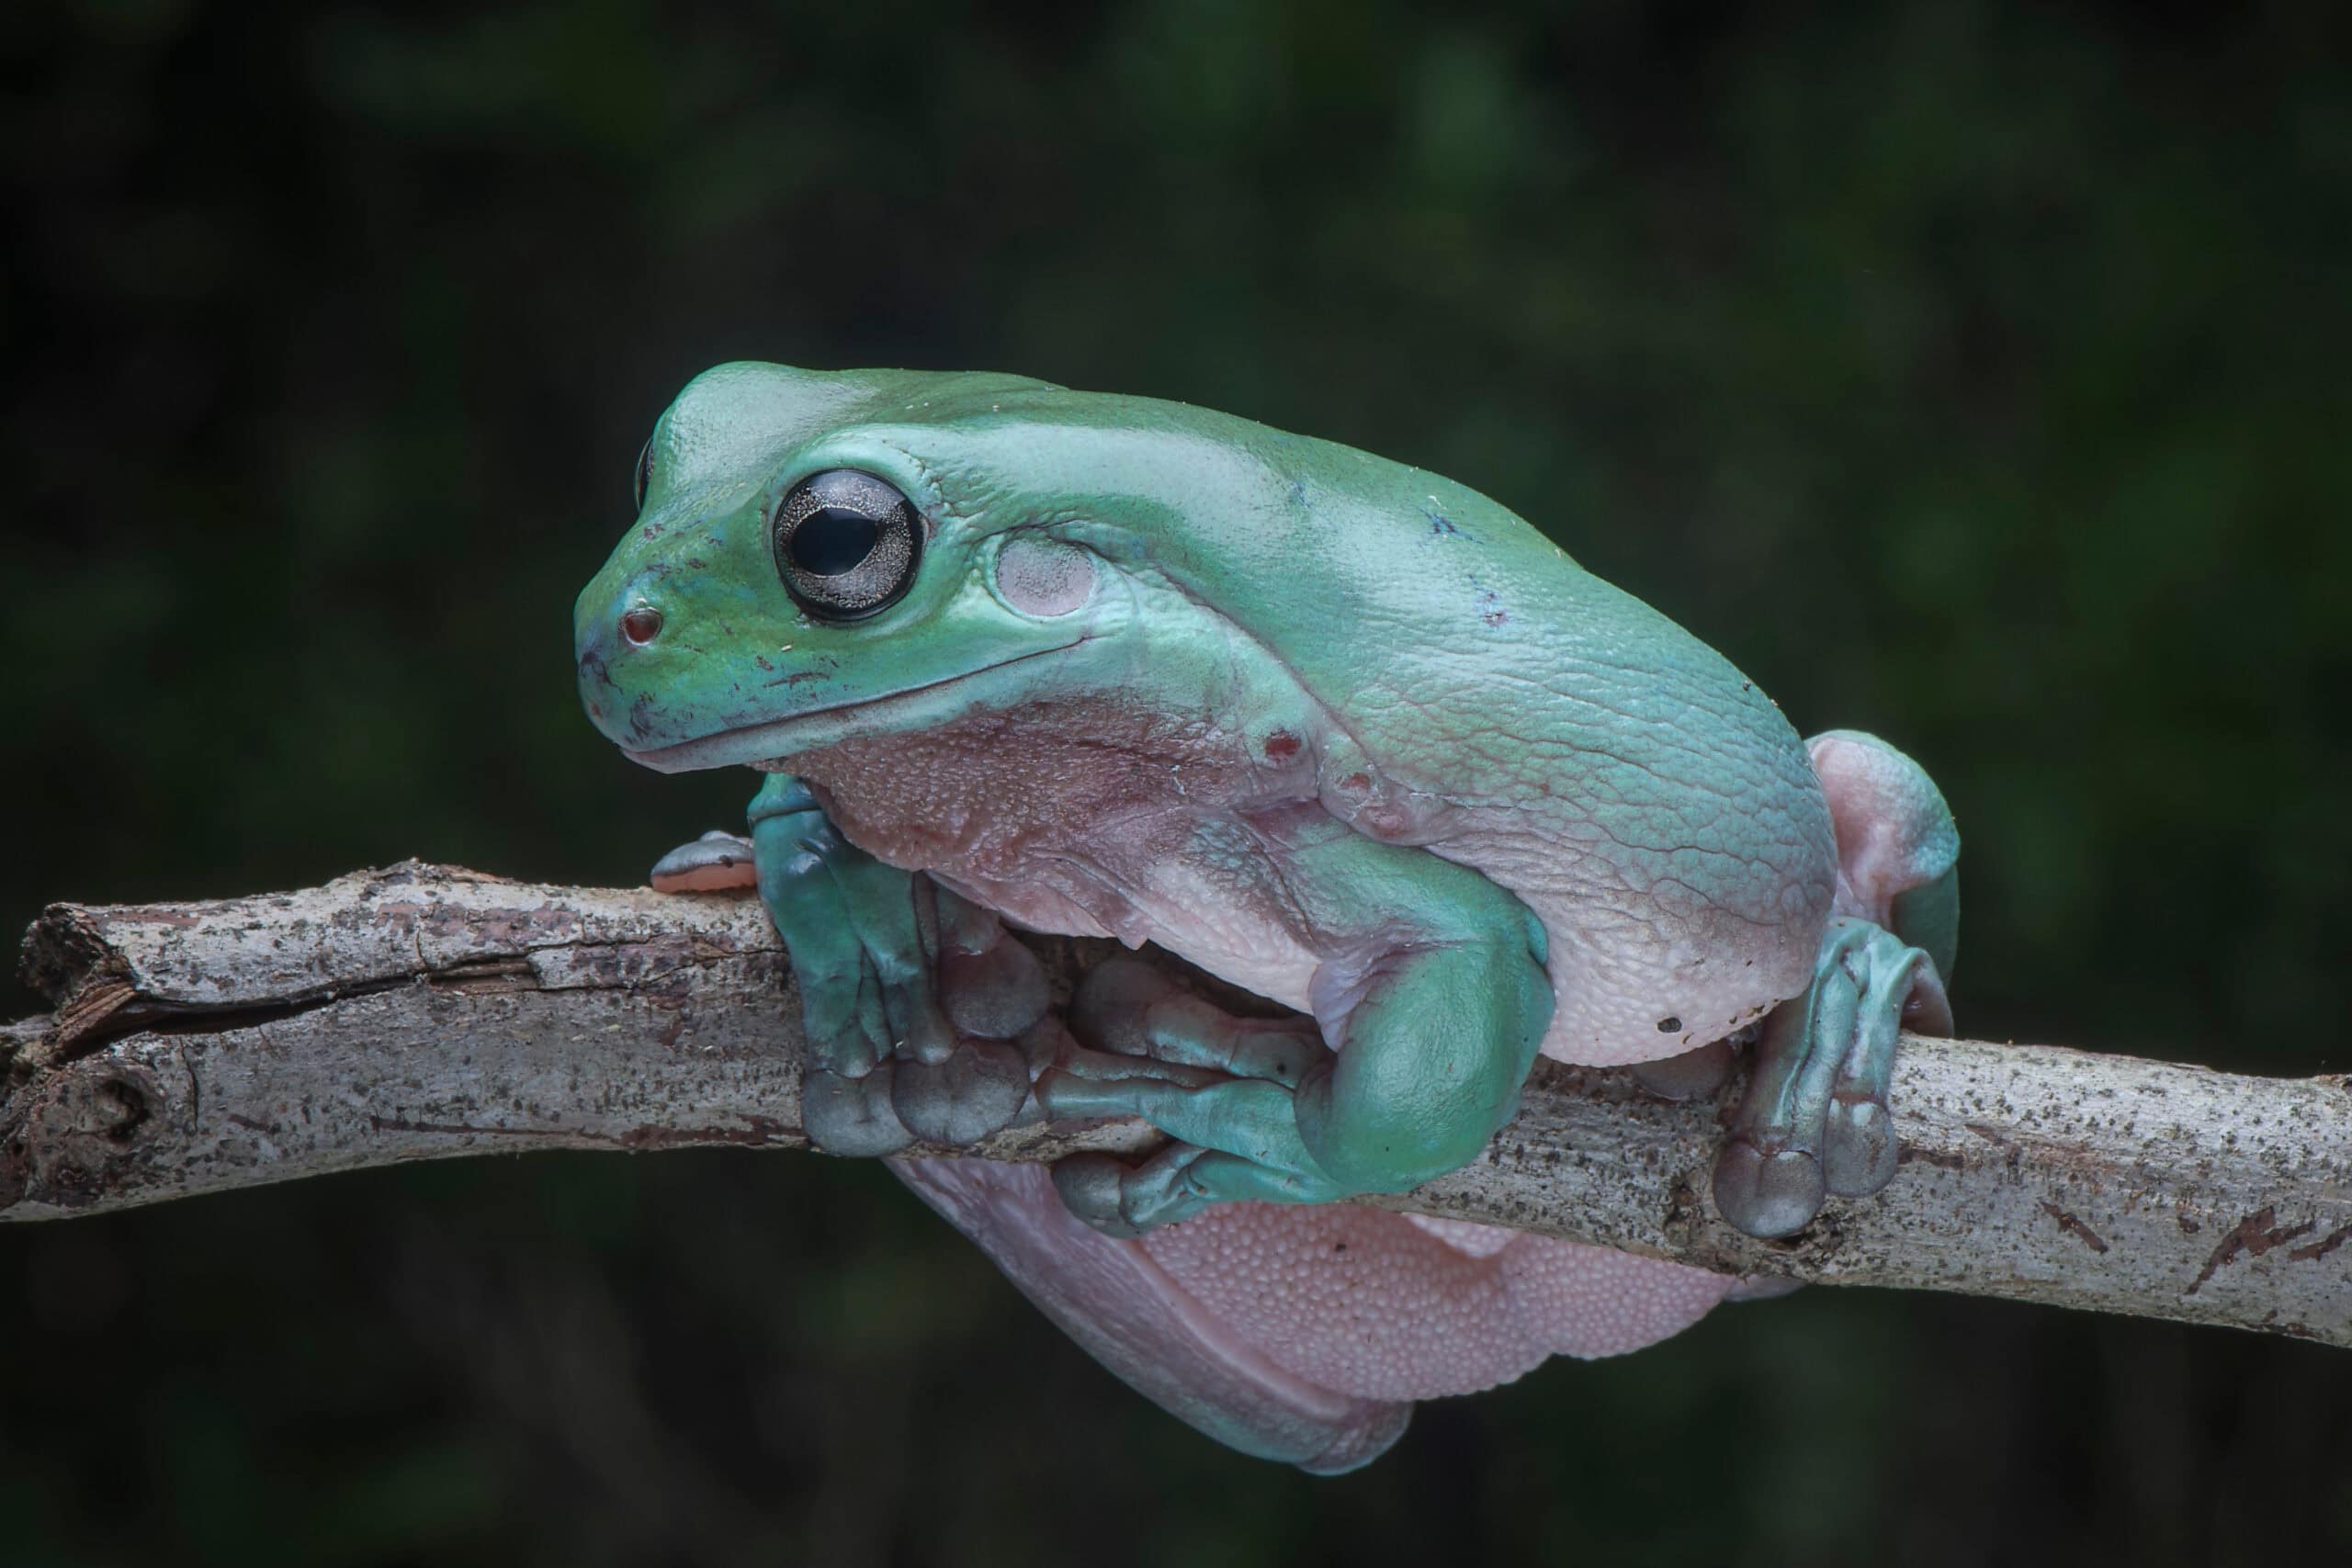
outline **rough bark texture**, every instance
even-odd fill
[[[543,1147],[652,1149],[708,1143],[799,1148],[799,1012],[779,944],[754,899],[538,886],[411,863],[299,892],[196,904],[49,909],[27,935],[24,969],[56,1007],[51,1017],[0,1027],[0,1218],[53,1218],[394,1162]],[[1762,1244],[1730,1229],[1713,1211],[1707,1172],[1736,1081],[1709,1099],[1674,1104],[1644,1093],[1624,1072],[1537,1066],[1520,1114],[1477,1164],[1417,1190],[1399,1206],[1550,1233],[1734,1272],[1956,1292],[2250,1328],[2352,1346],[2352,1079],[2272,1080],[2045,1046],[1911,1039],[1893,1086],[1903,1166],[1883,1194],[1840,1202],[1796,1238]],[[1148,1145],[1149,1131],[1125,1122],[1010,1130],[976,1153],[1012,1160]],[[1064,986],[1102,945],[1034,938]]]

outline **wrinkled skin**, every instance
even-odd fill
[[[708,838],[664,861],[654,881],[684,891],[755,880],[791,951],[808,1029],[810,1133],[836,1152],[879,1154],[974,1139],[1020,1115],[1142,1115],[1171,1141],[1139,1168],[1087,1156],[1043,1172],[957,1160],[897,1161],[899,1172],[1127,1381],[1227,1443],[1323,1471],[1363,1463],[1396,1437],[1412,1399],[1507,1382],[1549,1354],[1609,1355],[1675,1332],[1723,1298],[1733,1280],[1538,1237],[1317,1204],[1408,1188],[1472,1159],[1510,1113],[1534,1055],[1646,1068],[1665,1093],[1708,1088],[1733,1038],[1755,1041],[1755,1070],[1714,1176],[1722,1213],[1758,1235],[1800,1230],[1829,1194],[1875,1190],[1895,1168],[1884,1090],[1898,1028],[1939,1028],[1956,934],[1956,834],[1931,783],[1883,742],[1841,731],[1802,743],[1774,705],[1718,655],[1483,497],[1430,474],[1207,411],[1002,377],[724,366],[696,379],[661,419],[641,466],[640,517],[578,604],[575,644],[588,713],[633,759],[664,770],[744,764],[767,772],[745,839]],[[1159,944],[1313,1022],[1231,1019],[1130,964],[1103,965],[1060,1020],[1005,924]]]

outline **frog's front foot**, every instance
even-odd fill
[[[952,1145],[977,1141],[1018,1117],[1030,1093],[1027,1061],[1014,1041],[1041,1019],[1049,1003],[1045,977],[1033,954],[1008,935],[995,917],[917,874],[889,867],[842,839],[804,786],[786,775],[771,775],[750,809],[751,838],[713,832],[663,858],[650,878],[660,891],[695,891],[755,883],[787,949],[801,997],[808,1058],[803,1086],[803,1125],[814,1145],[845,1156],[896,1154],[918,1141]]]
[[[1331,1055],[1311,1022],[1237,1018],[1182,988],[1140,960],[1115,958],[1089,972],[1071,1003],[1069,1026],[1076,1042],[1036,1083],[1039,1104],[1055,1120],[1136,1115],[1170,1133],[1173,1140],[1137,1167],[1098,1153],[1069,1156],[1054,1166],[1054,1181],[1070,1212],[1105,1234],[1126,1237],[1188,1216],[1213,1201],[1244,1197],[1307,1203],[1351,1195],[1314,1162],[1298,1132],[1294,1093],[1303,1078]]]

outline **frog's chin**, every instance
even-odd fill
[[[932,682],[872,697],[831,705],[643,751],[623,748],[629,760],[667,773],[742,764],[763,772],[784,772],[793,757],[839,741],[878,733],[912,734],[957,718],[989,702],[989,678],[1025,662],[1067,651],[1090,639],[1082,637]]]

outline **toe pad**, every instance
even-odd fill
[[[1750,1235],[1769,1239],[1792,1235],[1812,1222],[1826,1198],[1827,1188],[1821,1163],[1804,1151],[1786,1149],[1767,1152],[1743,1137],[1734,1139],[1721,1153],[1714,1170],[1713,1191],[1717,1208],[1732,1224]]]

